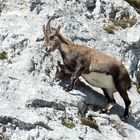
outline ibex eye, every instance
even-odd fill
[[[50,36],[50,40],[53,40],[54,38],[54,36]]]

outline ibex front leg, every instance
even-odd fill
[[[65,68],[66,69],[64,65],[62,65],[60,61],[57,61],[56,71],[55,76],[55,81],[60,81],[63,77],[65,72]]]
[[[65,86],[64,89],[66,92],[71,91],[74,87],[79,77],[79,75],[80,77],[84,70],[83,66],[82,68],[80,67],[81,68],[77,68],[75,72],[73,73],[71,77],[71,81],[70,84]]]

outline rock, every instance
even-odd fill
[[[127,42],[128,42],[133,46],[131,47],[140,48],[140,35],[139,37],[140,31],[140,25],[138,22],[134,27],[127,31],[127,35],[126,38]],[[134,36],[135,34],[135,38]]]
[[[140,92],[140,60],[137,65],[136,80],[137,80],[137,90],[139,94]]]
[[[86,0],[86,5],[88,10],[93,11],[96,5],[96,0]]]
[[[39,107],[46,107],[53,108],[57,110],[65,111],[65,107],[63,103],[58,103],[51,101],[47,101],[36,99],[35,101],[34,99],[30,105],[29,104],[26,106],[36,107],[34,108]]]
[[[39,14],[42,9],[41,6],[42,5],[45,3],[40,1],[42,0],[31,0],[30,12],[31,11],[33,11],[36,7],[37,14]]]
[[[118,93],[114,94],[117,103],[111,110],[109,114],[99,114],[100,108],[107,103],[101,89],[89,86],[81,77],[77,83],[75,89],[67,93],[62,88],[70,81],[70,77],[66,76],[61,80],[57,81],[55,80],[57,61],[63,62],[59,52],[56,51],[50,54],[45,51],[45,46],[44,35],[42,29],[42,25],[46,24],[48,20],[48,16],[53,16],[51,23],[52,27],[55,28],[60,24],[61,28],[60,33],[65,37],[77,44],[87,45],[105,53],[113,57],[124,64],[130,74],[132,80],[136,81],[137,76],[136,75],[139,70],[137,65],[140,59],[140,50],[139,41],[140,35],[139,30],[140,24],[139,15],[133,7],[123,0],[98,0],[94,1],[86,0],[64,0],[58,1],[46,0],[31,0],[30,2],[27,0],[14,1],[14,5],[12,1],[3,0],[5,1],[0,1],[2,4],[2,10],[0,18],[0,52],[5,59],[0,60],[0,137],[2,136],[6,140],[32,140],[30,139],[46,140],[51,139],[56,140],[77,140],[81,139],[88,140],[96,139],[109,140],[113,140],[132,139],[139,140],[140,135],[139,131],[140,109],[139,111],[140,101],[140,95],[136,94],[137,90],[134,84],[128,93],[128,95],[132,102],[130,109],[130,116],[127,122],[120,121],[120,117],[123,113],[124,109],[124,103]],[[137,23],[133,27],[128,26],[124,29],[114,25],[115,27],[114,34],[110,34],[103,29],[114,23],[109,18],[113,18],[118,21],[127,17],[137,19]],[[99,131],[81,123],[80,117],[92,119],[92,126],[101,129]]]
[[[2,0],[0,0],[0,15],[1,17],[2,7]]]

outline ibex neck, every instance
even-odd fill
[[[69,46],[68,45],[64,43],[60,43],[60,45],[58,49],[60,52],[63,59],[64,59],[64,58],[66,54],[69,50]]]
[[[62,58],[64,58],[66,53],[69,51],[69,47],[71,43],[70,41],[65,38],[60,34],[59,33],[58,37],[60,41],[60,42],[59,46],[60,44],[59,48],[58,48],[62,56]]]
[[[62,34],[58,34],[57,37],[59,38],[60,42],[65,44],[68,45],[72,43],[67,39],[62,36]]]

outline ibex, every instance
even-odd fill
[[[47,26],[43,25],[43,30],[45,37],[46,47],[46,51],[49,52],[55,51],[57,48],[60,52],[63,60],[64,65],[60,64],[59,64],[66,72],[71,73],[71,80],[70,84],[64,87],[65,91],[71,91],[74,87],[75,84],[78,79],[78,77],[82,76],[90,85],[101,88],[103,90],[104,94],[107,99],[108,103],[104,109],[102,111],[106,112],[110,110],[114,105],[116,102],[113,96],[114,92],[118,91],[120,95],[123,99],[125,104],[125,109],[124,113],[123,118],[127,118],[128,117],[129,109],[131,102],[128,96],[127,91],[131,86],[131,80],[128,73],[126,69],[122,63],[115,60],[111,57],[98,51],[93,48],[88,47],[83,45],[78,45],[73,43],[65,38],[59,33],[60,31],[60,26],[59,26],[53,31],[51,31],[50,26],[51,17],[48,21]]]

